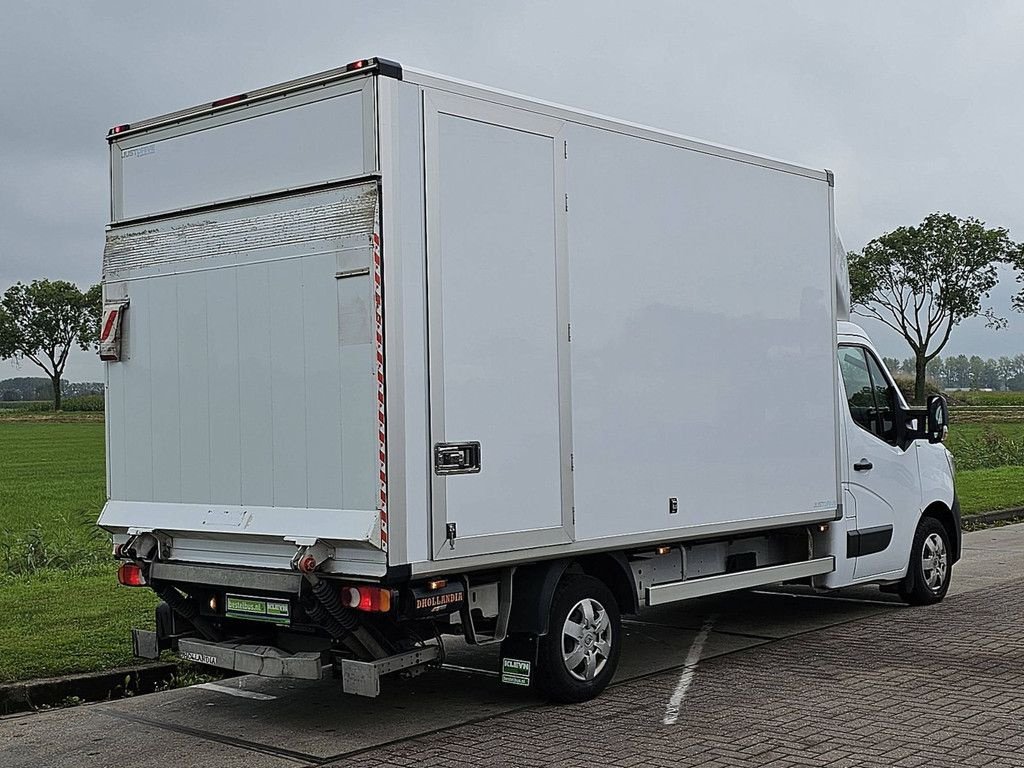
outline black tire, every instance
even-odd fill
[[[918,606],[931,605],[939,602],[945,597],[951,582],[953,559],[948,533],[943,525],[935,518],[925,516],[919,523],[913,540],[907,577],[900,585],[899,595],[907,604]]]
[[[549,632],[539,639],[537,687],[550,701],[562,703],[582,702],[594,698],[602,692],[614,675],[620,654],[622,635],[620,615],[614,596],[604,583],[593,577],[573,574],[563,577],[554,595],[549,615]],[[571,623],[580,629],[565,634]],[[579,663],[570,668],[578,650]]]

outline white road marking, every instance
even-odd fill
[[[705,621],[693,642],[690,648],[684,663],[684,668],[674,691],[667,705],[663,723],[669,725],[675,724],[678,718],[681,705],[692,683],[703,648],[711,631],[716,615],[710,615]]]
[[[191,687],[203,689],[234,696],[263,701],[275,700],[278,697],[259,692],[224,686],[209,682],[195,685]]]

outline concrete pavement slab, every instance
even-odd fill
[[[48,768],[52,766],[67,766],[71,768],[109,768],[137,763],[149,766],[172,766],[176,768],[244,768],[255,765],[271,768],[304,764],[301,760],[268,751],[261,745],[197,739],[192,735],[111,717],[102,710],[106,705],[99,704],[69,709],[52,710],[29,716],[0,720],[0,764],[5,768]]]

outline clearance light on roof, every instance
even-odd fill
[[[211,103],[211,107],[215,108],[239,102],[248,98],[248,93],[243,93],[216,100]]]
[[[122,133],[130,129],[130,124],[122,124],[113,127],[109,130],[108,135],[114,135]]]
[[[379,74],[401,80],[402,78],[402,70],[400,65],[396,62],[385,59],[374,57],[375,58],[360,59],[347,64],[344,68],[346,72],[353,72],[365,69],[375,68]]]

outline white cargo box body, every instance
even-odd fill
[[[134,126],[112,141],[113,214],[104,265],[107,304],[124,302],[121,361],[108,363],[108,502],[100,522],[118,535],[145,529],[166,534],[166,560],[287,568],[298,545],[318,539],[335,549],[327,571],[381,577],[390,569],[426,574],[809,523],[837,517],[837,450],[831,178],[828,174],[405,69],[399,76],[329,74],[250,96],[239,104]]]

